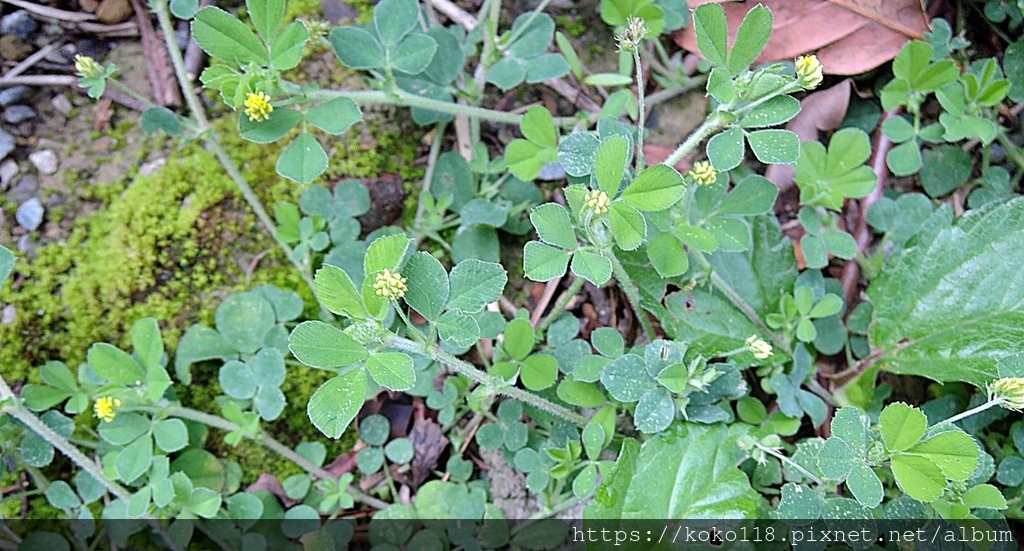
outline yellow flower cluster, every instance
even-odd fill
[[[385,269],[377,275],[373,287],[377,295],[392,299],[402,298],[407,290],[406,279],[397,272],[392,273],[389,269]]]
[[[585,197],[585,206],[590,209],[596,214],[603,214],[609,210],[610,202],[610,198],[604,191],[598,190],[589,191]]]
[[[1000,406],[1006,409],[1018,411],[1024,410],[1024,378],[1020,377],[1010,377],[997,379],[988,385],[988,394],[990,402],[998,400]]]
[[[687,175],[696,181],[699,185],[708,186],[713,185],[717,180],[717,173],[709,161],[700,161],[695,163]]]
[[[245,113],[252,122],[256,122],[268,120],[270,115],[273,111],[273,107],[270,103],[270,96],[261,91],[257,92],[249,92],[244,102],[245,109]]]
[[[815,55],[799,56],[795,61],[795,66],[797,78],[801,86],[806,89],[812,89],[818,86],[823,80],[823,66]]]
[[[94,412],[96,417],[106,422],[112,422],[116,416],[116,408],[121,407],[121,402],[119,399],[107,396],[107,397],[98,398],[94,405]]]
[[[79,54],[75,56],[75,70],[82,78],[93,78],[102,76],[103,72],[103,68],[93,58]]]
[[[753,354],[756,359],[766,359],[773,354],[771,345],[766,341],[760,338],[756,335],[752,335],[746,339],[745,344],[747,350]]]

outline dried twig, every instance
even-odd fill
[[[453,3],[449,0],[427,0],[433,7],[448,17],[453,21],[468,30],[472,30],[477,26],[478,22],[476,18]]]
[[[180,106],[182,102],[180,91],[176,85],[175,79],[163,41],[158,37],[150,19],[150,13],[145,11],[137,0],[130,0],[136,15],[144,54],[147,60],[147,72],[157,104],[164,106]]]
[[[77,77],[69,75],[28,75],[24,76],[16,76],[0,80],[0,88],[11,87],[19,85],[36,86],[69,86],[73,85],[78,81]]]
[[[42,18],[54,22],[82,22],[91,21],[96,19],[94,15],[82,12],[75,12],[58,9],[22,0],[2,0],[2,1],[24,9],[29,12]]]
[[[0,85],[4,84],[8,78],[14,77],[22,73],[42,60],[52,52],[60,47],[65,43],[62,39],[58,41],[48,44],[19,63],[0,78]]]
[[[901,109],[894,109],[884,113],[876,138],[876,143],[871,164],[877,178],[876,188],[867,196],[861,199],[857,218],[853,234],[859,254],[864,254],[871,241],[872,234],[867,224],[867,213],[874,202],[881,198],[886,185],[889,173],[886,163],[886,156],[893,143],[882,133],[881,126],[887,120],[898,115]],[[846,299],[847,310],[851,312],[855,304],[855,293],[860,279],[860,266],[858,261],[854,259],[846,263],[842,272],[841,279]]]

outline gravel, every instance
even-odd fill
[[[38,29],[38,25],[26,10],[18,10],[0,19],[0,34],[11,34],[23,40],[27,38]]]
[[[44,207],[38,198],[31,198],[20,205],[16,212],[16,219],[21,226],[30,231],[35,231],[41,225],[44,212]]]
[[[38,170],[44,174],[53,174],[57,171],[58,165],[58,157],[52,150],[46,149],[31,153],[28,158]]]

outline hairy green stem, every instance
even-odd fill
[[[585,280],[582,278],[576,277],[572,283],[544,320],[538,325],[537,330],[542,331],[546,330],[560,315],[565,310],[569,303],[583,287]]]
[[[638,142],[636,164],[637,173],[644,170],[646,166],[643,149],[646,125],[645,89],[643,77],[643,70],[640,56],[639,45],[635,45],[632,49],[637,83],[638,119]]]
[[[436,345],[428,345],[393,335],[386,341],[385,345],[431,358],[457,373],[465,376],[477,383],[486,387],[494,389],[495,392],[534,406],[572,422],[580,427],[586,426],[586,419],[565,407],[538,396],[528,391],[515,387],[509,386],[501,380],[487,373],[443,350]]]
[[[760,316],[731,285],[722,278],[701,252],[697,251],[695,255],[702,267],[708,270],[711,283],[735,306],[755,325],[765,334],[769,336],[776,347],[788,353],[792,353],[785,342],[781,341],[775,333],[765,323]]]
[[[1003,404],[1003,399],[997,398],[988,401],[980,405],[960,413],[937,423],[930,428],[933,428],[954,423],[989,409]]]
[[[356,91],[338,90],[320,90],[309,93],[312,98],[332,99],[338,97],[347,97],[360,104],[374,103],[399,105],[407,107],[419,107],[454,115],[463,115],[482,119],[511,124],[519,124],[523,116],[512,113],[442,101],[411,94],[400,89],[395,89],[391,91],[367,90]]]
[[[640,322],[649,341],[654,339],[655,334],[648,315],[646,311],[642,306],[638,290],[635,284],[613,251],[606,256],[611,260],[614,275],[625,293],[630,304]]]
[[[677,163],[688,153],[695,148],[707,137],[724,126],[724,122],[720,114],[716,113],[705,121],[684,140],[663,162],[664,165],[673,166]]]
[[[790,458],[772,448],[765,446],[758,442],[754,444],[758,449],[775,457],[784,463],[800,472],[820,486],[824,485],[823,481]]]

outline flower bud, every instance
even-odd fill
[[[598,190],[593,190],[588,192],[585,198],[585,206],[590,209],[596,214],[603,214],[609,210],[610,202],[610,198],[604,191]]]
[[[695,180],[699,185],[708,186],[713,185],[717,180],[717,173],[709,161],[701,161],[694,163],[692,168],[686,175]]]
[[[273,107],[270,103],[270,96],[261,91],[248,93],[244,103],[245,113],[252,122],[256,122],[268,120],[270,115],[273,111]]]
[[[102,76],[104,72],[103,67],[90,57],[79,54],[75,56],[75,70],[82,78],[97,78]]]
[[[823,66],[815,55],[799,56],[795,61],[795,66],[797,78],[800,85],[806,89],[812,89],[818,86],[823,80]]]
[[[406,284],[407,279],[397,272],[392,273],[389,269],[385,269],[377,274],[373,288],[378,296],[382,296],[392,300],[402,298],[408,289]]]
[[[771,345],[766,341],[760,338],[756,335],[752,335],[745,340],[745,345],[748,351],[757,359],[766,359],[773,354]]]
[[[1016,411],[1020,411],[1024,410],[1024,378],[1020,377],[999,378],[988,385],[988,395],[990,401],[999,401],[999,405],[1003,408]]]
[[[94,405],[94,412],[96,417],[106,422],[110,422],[114,420],[116,416],[116,408],[121,407],[121,402],[119,399],[107,396],[107,397],[98,398]]]

